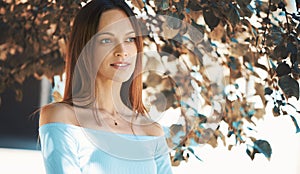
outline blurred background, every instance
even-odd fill
[[[282,173],[293,174],[300,174],[300,147],[299,122],[300,118],[299,87],[299,39],[300,33],[299,0],[235,0],[226,2],[213,0],[202,1],[194,0],[173,0],[151,1],[134,0],[127,3],[134,5],[139,15],[149,15],[149,18],[143,18],[146,25],[171,40],[159,40],[156,34],[150,33],[145,45],[146,71],[144,81],[147,106],[153,106],[150,114],[162,116],[158,121],[167,129],[178,122],[183,113],[195,123],[199,123],[201,131],[206,131],[208,124],[196,118],[200,117],[212,121],[214,117],[223,116],[219,108],[213,108],[213,102],[233,111],[231,104],[237,104],[240,108],[231,115],[227,114],[227,118],[237,117],[237,121],[219,120],[214,128],[214,136],[208,136],[213,140],[189,137],[186,143],[191,145],[193,152],[178,148],[183,151],[179,161],[173,163],[174,174],[186,173],[191,174],[201,173],[224,174]],[[0,3],[0,168],[0,173],[9,174],[26,173],[45,174],[38,138],[38,108],[60,98],[63,90],[63,74],[66,34],[70,32],[71,20],[81,6],[85,4],[85,0],[72,1],[4,0]],[[247,149],[252,149],[257,139],[266,140],[272,148],[272,154],[268,153],[270,146],[257,154],[254,160],[250,158],[253,152],[247,153]],[[283,105],[289,103],[292,97],[295,104],[294,121],[284,110]],[[157,18],[151,17],[154,13],[163,14],[182,19],[185,17],[187,24],[178,23],[174,18],[168,18],[161,21]],[[182,101],[177,102],[172,86],[168,78],[173,79],[182,93]],[[273,81],[290,77],[286,84],[277,86]],[[189,23],[197,29],[198,35],[185,28]],[[168,139],[173,143],[180,141],[176,133]],[[226,136],[226,146],[223,142],[220,131]],[[248,102],[244,103],[237,99],[242,96]],[[246,113],[250,115],[248,120],[241,116]],[[191,144],[192,140],[198,140],[196,145]],[[215,101],[206,101],[214,97]],[[209,113],[214,109],[219,112]],[[248,136],[241,135],[239,131],[244,133]],[[173,159],[175,152],[171,151]],[[156,70],[153,74],[150,70]],[[224,101],[216,100],[220,98]]]

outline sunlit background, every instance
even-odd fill
[[[283,173],[290,174],[300,174],[300,135],[295,133],[295,126],[290,118],[284,116],[278,117],[268,116],[268,113],[271,112],[271,108],[267,108],[267,115],[264,119],[257,121],[256,133],[256,137],[268,140],[272,147],[272,156],[269,161],[263,154],[256,154],[255,158],[253,161],[247,156],[245,151],[247,144],[234,147],[229,151],[220,141],[218,148],[213,148],[209,145],[200,146],[196,147],[195,153],[200,157],[202,161],[200,161],[191,154],[188,162],[182,162],[179,166],[173,167],[174,174],[183,174],[181,173],[194,174],[208,173],[213,174],[243,174],[266,173],[279,174]],[[61,91],[64,85],[57,83],[52,90],[51,85],[47,79],[37,80],[32,78],[25,81],[23,86],[24,94],[22,103],[15,100],[15,95],[12,90],[8,90],[3,94],[0,109],[0,174],[45,174],[43,161],[40,150],[38,139],[38,114],[33,114],[41,106],[51,101],[50,93],[54,91]],[[180,115],[179,110],[170,109],[162,115],[172,115],[173,118]],[[163,117],[158,121],[163,125],[167,126],[169,123],[167,118]],[[222,126],[226,129],[226,124]]]
[[[300,135],[295,133],[295,128],[291,119],[283,116],[279,117],[267,116],[262,120],[257,121],[257,125],[256,130],[257,134],[257,138],[267,139],[272,147],[272,156],[270,161],[261,154],[257,154],[253,162],[246,154],[245,149],[246,144],[234,147],[230,151],[220,142],[218,148],[213,148],[209,145],[201,146],[197,147],[195,152],[200,157],[202,161],[200,161],[191,155],[188,162],[182,162],[179,166],[173,167],[174,174],[179,174],[186,173],[190,174],[209,173],[215,174],[226,173],[237,174],[270,173],[277,174],[281,173],[294,174],[300,174]],[[52,90],[51,85],[47,79],[38,82],[31,79],[23,86],[27,92],[22,103],[15,102],[13,97],[8,90],[3,106],[0,109],[1,113],[1,119],[0,158],[0,173],[6,174],[33,173],[41,174],[45,173],[43,161],[39,147],[37,128],[38,115],[31,115],[31,113],[46,103],[52,100],[49,94],[54,90],[59,91],[63,89],[63,83],[57,83]],[[172,114],[172,118],[179,117],[180,113],[178,109],[169,109],[159,121],[163,125],[168,126],[169,122],[167,116]],[[11,117],[3,117],[2,115],[6,115],[11,113]],[[20,121],[21,118],[28,118],[23,120]],[[227,126],[221,125],[225,128]]]

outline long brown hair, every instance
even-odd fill
[[[85,56],[89,54],[90,50],[87,46],[92,38],[98,31],[99,19],[104,11],[112,9],[121,9],[127,14],[136,33],[136,42],[138,54],[137,55],[136,66],[133,74],[130,79],[122,84],[121,93],[122,102],[134,111],[143,115],[147,113],[145,107],[142,102],[142,62],[143,40],[139,26],[135,15],[129,6],[122,0],[93,0],[83,7],[76,16],[74,21],[72,31],[70,36],[66,58],[66,64],[65,68],[66,74],[66,81],[64,95],[62,102],[81,107],[85,107],[91,105],[93,100],[95,99],[95,92],[92,83],[94,83],[93,78],[89,72],[92,65],[87,60]],[[79,105],[75,100],[76,100],[81,101]]]

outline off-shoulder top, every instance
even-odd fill
[[[99,130],[96,130],[63,123],[48,123],[40,127],[39,131],[41,146],[41,150],[44,161],[46,173],[49,174],[171,174],[172,170],[166,142],[164,136],[150,136],[144,135],[122,134]]]

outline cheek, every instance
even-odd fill
[[[111,52],[111,48],[101,47],[99,46],[95,48],[94,51],[94,58],[99,61],[103,61],[104,58],[108,56]]]
[[[109,57],[109,53],[111,53],[107,50],[109,49],[101,48],[95,48],[93,54],[93,63],[95,68],[97,69],[101,68],[99,67],[102,66],[106,60],[106,57]]]
[[[136,55],[138,50],[137,49],[137,45],[135,44],[131,44],[126,47],[128,48],[125,48],[129,54],[129,56],[135,56]]]
[[[129,52],[129,56],[131,60],[131,63],[135,66],[136,65],[137,57],[138,57],[137,48],[136,46],[135,46],[131,48]]]

